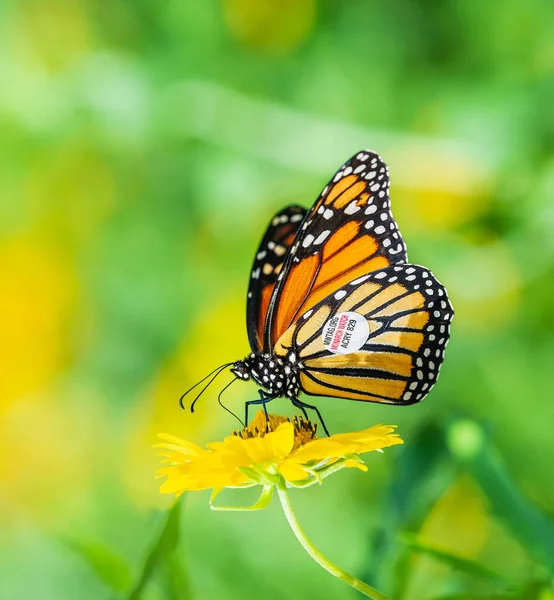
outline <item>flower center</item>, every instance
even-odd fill
[[[270,414],[266,415],[263,410],[260,410],[248,426],[244,427],[238,431],[234,431],[233,434],[244,439],[248,439],[256,437],[263,437],[267,434],[276,430],[278,426],[285,422],[292,422],[294,430],[294,441],[293,450],[308,443],[316,438],[317,427],[317,423],[313,423],[309,420],[305,420],[302,415],[294,415],[292,419],[283,416]]]

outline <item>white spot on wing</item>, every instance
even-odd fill
[[[358,285],[363,282],[367,280],[370,276],[369,275],[365,275],[351,282],[351,285]]]
[[[356,202],[354,199],[344,210],[345,214],[351,215],[354,214],[360,210],[361,210],[359,206],[357,206]]]
[[[310,234],[308,234],[304,239],[302,242],[302,246],[306,248],[310,246],[313,242],[314,240],[314,236]]]
[[[330,235],[331,231],[329,230],[325,230],[315,239],[314,244],[320,244]]]
[[[377,206],[373,204],[372,204],[368,206],[364,212],[364,214],[369,215],[375,213],[377,210]]]

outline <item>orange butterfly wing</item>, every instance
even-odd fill
[[[388,169],[378,155],[370,151],[363,151],[355,155],[340,168],[325,188],[308,214],[296,236],[271,295],[264,324],[263,347],[266,352],[271,352],[273,345],[297,318],[335,290],[360,276],[407,260],[406,249],[390,209]]]
[[[260,351],[263,347],[264,326],[268,309],[278,276],[281,271],[286,255],[293,243],[298,230],[307,212],[303,207],[293,205],[285,208],[276,214],[271,221],[263,237],[255,257],[251,272],[247,301],[247,329],[250,345],[253,351]]]
[[[361,277],[348,283],[304,313],[278,340],[275,347],[275,355],[284,357],[293,351],[299,366],[301,390],[308,394],[394,404],[410,404],[420,401],[436,383],[450,333],[450,326],[454,313],[445,289],[427,269],[418,265],[400,264]],[[332,340],[338,330],[337,319],[349,320],[352,316],[367,327],[358,344],[350,350],[341,351],[339,343],[334,346]]]

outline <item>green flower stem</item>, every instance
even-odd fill
[[[285,482],[282,481],[277,484],[278,495],[284,512],[290,526],[299,542],[313,559],[328,572],[344,581],[352,587],[366,596],[374,600],[390,600],[388,597],[341,569],[326,558],[319,552],[308,538],[299,523],[293,510],[287,490]]]

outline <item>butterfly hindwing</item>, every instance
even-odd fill
[[[295,239],[274,290],[266,319],[264,335],[265,350],[270,351],[272,345],[298,317],[337,289],[364,274],[407,261],[406,249],[390,209],[388,168],[378,155],[370,151],[363,151],[355,155],[340,168],[323,191],[305,219]]]
[[[360,277],[341,287],[307,311],[285,332],[274,348],[278,357],[294,351],[300,370],[300,388],[308,394],[396,404],[410,404],[421,400],[436,382],[444,356],[444,350],[448,340],[453,311],[445,289],[426,268],[417,265],[399,264]]]
[[[263,331],[268,307],[273,290],[287,253],[293,242],[296,234],[307,212],[303,207],[293,205],[282,210],[273,217],[264,235],[259,247],[252,267],[247,300],[247,328],[250,345],[253,351],[260,351],[263,347]]]

